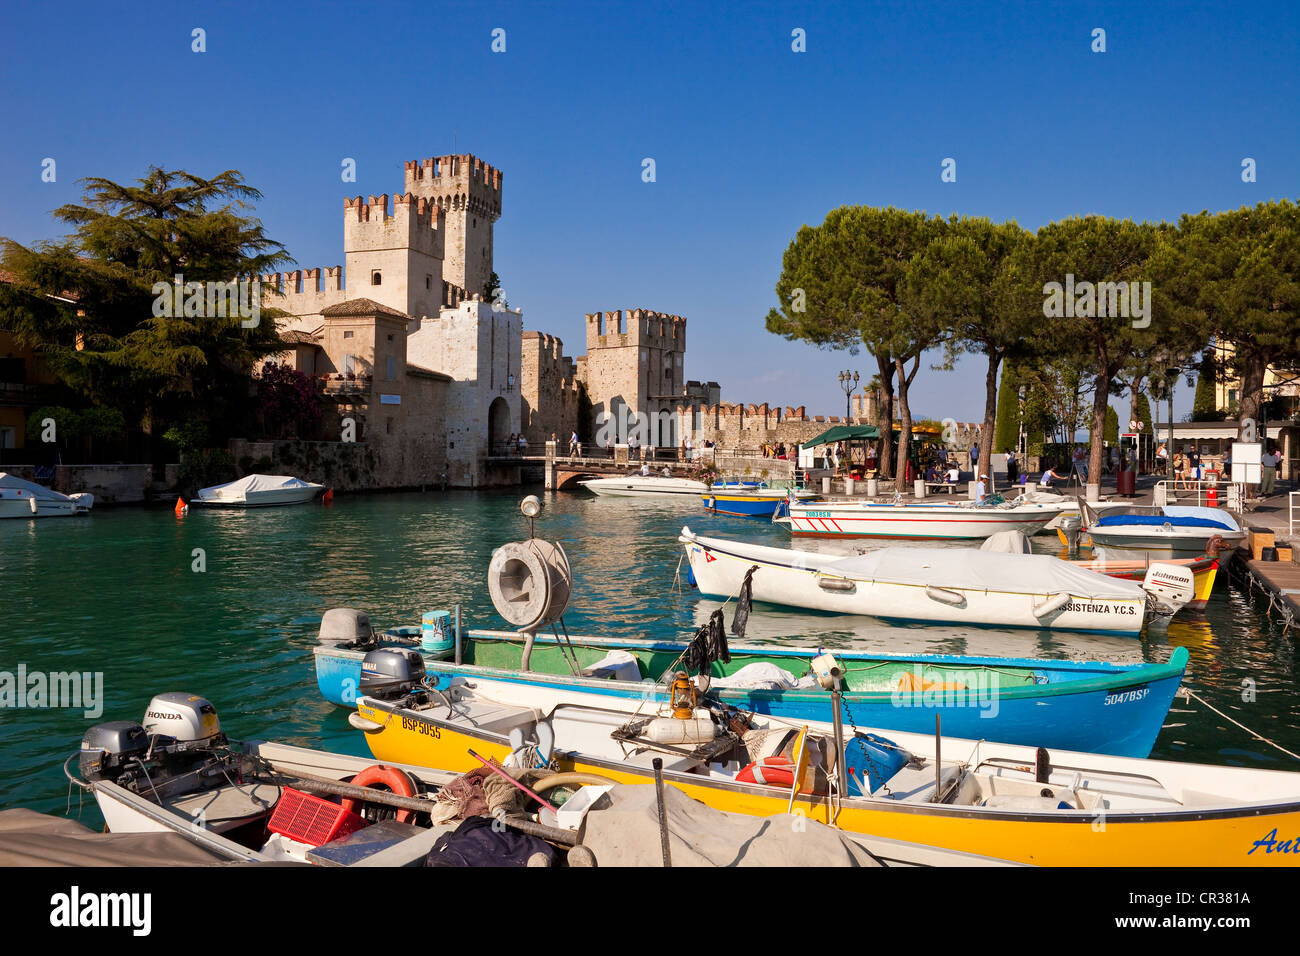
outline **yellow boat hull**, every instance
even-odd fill
[[[826,797],[799,795],[794,812],[850,831],[1034,865],[1063,866],[1235,866],[1300,864],[1300,805],[1290,805],[1273,812],[1214,810],[1173,814],[1117,814],[1111,818],[1081,813],[1054,815],[989,811],[931,804],[882,805],[883,801],[850,800],[835,813]],[[365,700],[359,702],[358,715],[383,727],[365,735],[376,759],[463,773],[481,766],[468,751],[503,762],[511,754],[508,742],[494,734],[456,729],[433,721],[404,717],[374,708]],[[789,805],[788,791],[730,782],[690,782],[691,773],[665,774],[666,780],[691,797],[719,810],[758,816],[786,813]],[[654,782],[650,771],[620,762],[556,753],[555,760],[561,770],[600,774],[622,783],[643,784]]]

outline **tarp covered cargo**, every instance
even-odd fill
[[[96,833],[76,821],[38,813],[32,810],[20,808],[0,811],[0,866],[67,866],[72,867],[105,866],[194,866],[227,862],[188,842],[182,835],[169,833],[125,834],[108,834]]]

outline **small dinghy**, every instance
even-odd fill
[[[253,474],[232,482],[201,489],[190,504],[211,507],[246,508],[294,505],[309,502],[326,489],[324,485],[305,481],[291,476],[277,476]]]
[[[684,526],[680,536],[695,584],[703,595],[725,599],[737,595],[747,575],[751,576],[753,601],[835,613],[868,615],[889,620],[1113,633],[1136,636],[1152,620],[1166,619],[1195,597],[1195,580],[1188,569],[1172,565],[1152,565],[1141,584],[1096,573],[1050,556],[949,548],[889,547],[850,557],[771,547],[696,535]]]
[[[0,518],[24,518],[70,516],[89,513],[93,507],[95,497],[89,493],[66,495],[36,483],[24,480],[8,473],[0,472]]]

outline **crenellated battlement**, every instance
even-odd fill
[[[686,317],[638,308],[586,314],[588,349],[640,346],[679,351],[685,351]]]
[[[338,293],[342,291],[343,270],[340,265],[323,269],[319,268],[293,270],[280,273],[268,273],[259,276],[262,287],[262,294],[283,297],[302,295]]]
[[[495,221],[501,216],[503,174],[498,169],[470,154],[431,157],[418,161],[414,160],[405,162],[405,189],[431,200],[447,211],[468,211]]]

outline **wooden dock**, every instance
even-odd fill
[[[1269,600],[1268,614],[1271,618],[1276,613],[1284,625],[1284,630],[1300,632],[1300,566],[1291,561],[1265,561],[1252,559],[1247,551],[1241,550],[1230,566],[1230,576],[1234,582],[1245,589],[1253,596],[1257,590]]]

